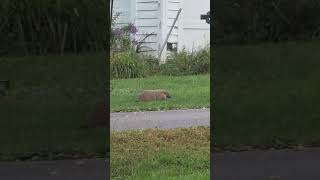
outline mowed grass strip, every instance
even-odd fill
[[[132,180],[136,179],[149,180],[161,180],[170,179],[174,180],[191,179],[209,179],[210,155],[210,129],[205,127],[199,127],[193,128],[167,130],[151,129],[139,131],[112,132],[111,137],[111,179],[121,179]]]
[[[319,81],[320,73],[320,41],[314,41],[312,42],[294,42],[274,44],[265,44],[245,46],[226,46],[216,48],[214,67],[215,75],[215,87],[216,95],[213,99],[215,106],[215,142],[219,147],[246,145],[265,147],[277,147],[281,148],[293,145],[303,145],[320,146],[320,85]]]
[[[52,159],[90,157],[105,157],[109,138],[107,130],[102,128],[92,129],[80,129],[79,127],[85,123],[86,113],[90,112],[94,103],[101,98],[105,92],[106,72],[105,54],[101,54],[91,54],[56,56],[30,57],[0,58],[0,79],[9,79],[11,84],[9,92],[9,97],[3,98],[0,97],[0,125],[1,129],[0,134],[0,160],[31,159]]]
[[[210,79],[208,74],[206,75],[175,76],[154,76],[146,78],[134,79],[122,79],[112,80],[111,84],[112,88],[111,95],[111,108],[110,106],[112,112],[127,111],[139,111],[162,110],[181,109],[210,107]],[[165,101],[141,102],[136,102],[138,96],[140,92],[149,89],[164,89],[168,91],[172,97]]]

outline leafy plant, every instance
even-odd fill
[[[104,51],[106,39],[107,19],[105,14],[106,8],[106,1],[102,0],[91,1],[89,0],[71,0],[67,1],[57,0],[33,0],[29,1],[25,0],[1,0],[0,5],[0,55],[38,55],[59,54],[70,53],[91,52]]]
[[[144,55],[140,54],[138,54],[134,51],[132,50],[130,51],[125,51],[117,53],[114,53],[111,58],[111,78],[121,79],[128,78],[137,78],[149,76],[158,72],[159,72],[159,63],[158,59],[151,56]]]
[[[137,42],[134,37],[138,31],[137,27],[134,24],[130,23],[128,25],[121,27],[115,27],[115,24],[113,24],[111,35],[111,48],[114,50],[119,51],[130,50],[135,49]]]
[[[133,78],[144,77],[145,75],[144,63],[140,60],[138,55],[132,51],[125,51],[123,52],[117,53],[112,56],[110,64],[111,68],[111,78]]]
[[[215,16],[213,21],[214,31],[213,38],[216,44],[236,44],[257,43],[269,41],[270,42],[280,42],[296,40],[312,40],[320,38],[320,12],[320,1],[316,0],[273,0],[269,1],[255,0],[228,0],[216,2],[214,12]]]
[[[175,53],[171,56],[166,63],[160,66],[160,73],[164,75],[189,75],[202,74],[209,73],[210,71],[210,50],[209,46],[206,47],[197,51],[189,52],[184,49],[182,51]]]

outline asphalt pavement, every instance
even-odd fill
[[[299,151],[289,150],[260,151],[240,152],[229,152],[214,154],[212,155],[211,179],[216,180],[320,180],[320,148],[312,148]],[[0,179],[3,180],[106,180],[109,174],[109,162],[102,159],[96,159],[94,160],[73,160],[51,161],[27,162],[0,162]]]
[[[48,161],[19,162],[0,162],[0,179],[3,180],[107,180],[109,173],[109,161],[101,159],[92,159],[90,160],[70,160]]]
[[[259,151],[253,152],[232,152],[216,154],[213,154],[211,171],[213,175],[211,179],[218,180],[320,180],[320,148],[314,148],[312,149],[305,149],[300,151],[288,150]]]
[[[159,111],[135,112],[129,112],[111,113],[111,129],[115,131],[120,131],[138,129],[157,128],[161,129],[184,128],[192,127],[197,126],[210,126],[210,109],[188,109],[186,110],[181,110]]]

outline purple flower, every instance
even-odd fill
[[[137,27],[132,23],[131,22],[128,26],[129,28],[129,32],[133,34],[136,34],[138,31]]]
[[[122,28],[117,28],[116,27],[115,32],[116,37],[121,38],[124,34],[124,32]]]

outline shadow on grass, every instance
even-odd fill
[[[319,67],[320,69],[320,41],[312,42],[294,42],[278,44],[264,44],[248,46],[238,46],[220,47],[216,48],[214,68],[216,78],[215,87],[216,95],[214,98],[215,108],[215,142],[218,147],[249,145],[264,148],[272,146],[275,147],[283,147],[300,144],[317,146],[320,145],[320,110],[320,86],[318,78],[320,75]]]
[[[108,130],[106,128],[86,129],[79,128],[85,121],[86,114],[91,111],[95,102],[103,98],[106,80],[104,54],[88,54],[86,55],[69,55],[61,57],[50,56],[42,57],[4,58],[0,59],[0,77],[9,79],[11,83],[10,91],[8,97],[1,97],[0,102],[1,129],[0,134],[0,160],[54,159],[89,157],[106,157],[106,152],[107,144],[109,144]]]

